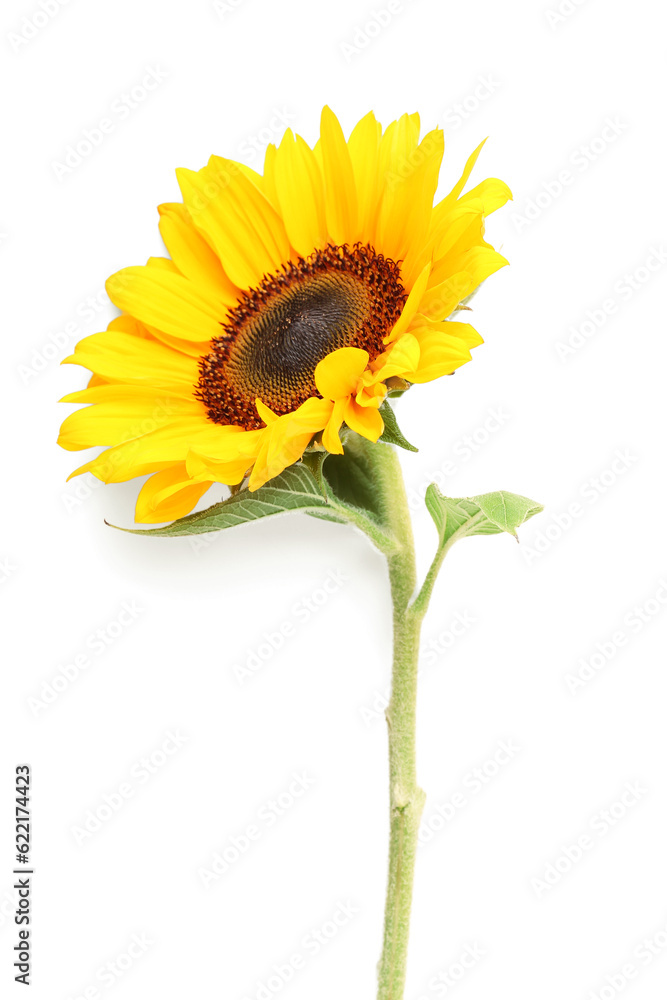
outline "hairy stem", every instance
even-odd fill
[[[379,965],[378,1000],[402,1000],[404,993],[414,872],[418,834],[425,796],[417,784],[416,769],[416,705],[419,641],[422,614],[410,607],[417,580],[411,522],[399,460],[393,448],[376,444],[371,454],[376,487],[385,519],[398,543],[398,549],[387,556],[394,614],[393,621],[394,646],[391,699],[386,712],[389,741],[390,830],[389,866],[382,954]]]
[[[389,738],[390,803],[390,849],[383,946],[379,969],[378,1000],[402,1000],[404,993],[414,872],[419,828],[426,795],[417,784],[415,747],[416,737],[416,698],[420,623],[408,609],[395,608],[392,696],[386,713]]]

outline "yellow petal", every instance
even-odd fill
[[[307,256],[315,249],[322,247],[328,242],[322,175],[313,152],[300,136],[295,136],[288,128],[278,148],[275,165],[275,186],[289,240],[300,255]]]
[[[322,112],[321,123],[321,149],[323,173],[325,185],[325,206],[328,231],[335,243],[339,245],[352,241],[356,238],[357,220],[357,196],[350,154],[339,122],[331,109],[325,106]]]
[[[471,359],[470,351],[468,345],[480,342],[479,334],[469,325],[455,322],[447,322],[439,324],[434,324],[412,331],[419,343],[420,353],[419,364],[415,370],[404,376],[410,381],[416,383],[424,383],[451,373]]]
[[[191,358],[199,360],[210,352],[211,348],[211,341],[190,341],[171,336],[154,327],[148,327],[146,328],[155,340],[173,349],[173,350],[186,355]]]
[[[160,219],[159,226],[163,240],[174,262],[183,275],[193,281],[207,286],[222,299],[226,305],[233,306],[239,296],[239,290],[226,275],[218,258],[193,223],[185,206],[179,203],[172,203],[159,206]]]
[[[400,118],[390,123],[382,135],[379,143],[378,160],[380,184],[383,188],[409,160],[418,144],[420,128],[419,114],[403,114]]]
[[[188,514],[213,483],[207,482],[193,484],[188,476],[183,463],[179,463],[152,475],[144,484],[137,498],[135,516],[136,521],[142,523],[157,523],[175,520]]]
[[[260,438],[264,431],[246,432],[255,435],[253,442],[247,442],[245,449],[252,454],[239,454],[233,459],[225,461],[217,461],[190,451],[186,458],[186,470],[193,480],[218,482],[228,485],[237,485],[242,482],[257,455],[260,445]]]
[[[380,195],[376,224],[372,234],[372,242],[378,248],[380,244],[380,238],[387,222],[387,216],[394,204],[394,192],[401,179],[401,173],[413,159],[419,138],[419,116],[403,114],[398,120],[391,122],[381,137],[378,152],[378,177],[377,181]],[[397,260],[387,244],[380,248],[389,256]]]
[[[483,343],[483,339],[476,329],[470,324],[453,320],[443,321],[431,321],[424,317],[422,325],[413,327],[412,334],[421,345],[425,340],[433,336],[440,342],[450,344],[453,349],[478,347]]]
[[[207,341],[220,334],[220,322],[227,312],[221,299],[212,295],[207,286],[197,284],[180,275],[153,267],[127,267],[106,280],[106,288],[110,298],[119,308],[131,314],[149,326],[158,328],[171,336],[192,341]]]
[[[273,412],[270,408],[263,403],[261,399],[256,398],[255,403],[260,419],[268,426],[278,419],[278,415]]]
[[[133,400],[140,401],[154,399],[156,402],[172,398],[180,402],[187,401],[194,402],[192,394],[188,392],[180,394],[171,392],[167,393],[154,386],[133,385],[120,383],[99,382],[94,385],[65,395],[59,402],[88,404],[95,403],[130,405]]]
[[[118,331],[124,333],[132,334],[139,337],[150,339],[152,335],[147,327],[134,317],[127,314],[123,314],[110,321],[108,325],[108,330]]]
[[[146,267],[152,267],[166,271],[167,271],[173,274],[179,274],[181,273],[174,261],[168,258],[154,256],[149,258],[146,263]]]
[[[146,390],[135,387],[102,386],[97,388],[84,390],[66,397],[66,401],[94,403],[70,414],[63,422],[58,440],[61,447],[71,451],[100,446],[112,446],[144,435],[172,423],[176,418],[185,416],[205,418],[204,409],[201,403],[197,400],[165,395],[161,397],[156,390]]]
[[[475,246],[453,258],[448,257],[445,265],[452,268],[458,272],[466,272],[470,277],[470,289],[468,294],[476,288],[488,277],[504,266],[508,265],[508,261],[490,246]],[[435,272],[437,276],[442,264],[438,263]]]
[[[429,261],[425,266],[415,282],[409,294],[399,318],[390,332],[384,339],[384,343],[390,343],[398,339],[408,328],[414,316],[418,310],[429,280],[431,265]]]
[[[495,272],[510,263],[505,258],[491,247],[482,246],[473,248],[460,259],[464,268],[471,276],[473,289]]]
[[[403,262],[401,271],[408,288],[424,264],[424,245],[429,227],[440,166],[444,150],[444,138],[441,129],[428,133],[418,147],[410,148],[409,139],[396,138],[397,151],[393,155],[378,220],[376,247],[394,260]]]
[[[138,337],[110,329],[85,338],[76,345],[75,353],[62,362],[81,365],[109,380],[116,380],[166,390],[173,389],[177,394],[190,393],[200,377],[196,359],[190,358],[150,339]]]
[[[315,370],[315,381],[318,391],[326,399],[335,400],[356,392],[359,377],[368,365],[369,353],[361,348],[345,347],[332,352],[319,362]]]
[[[419,314],[433,320],[447,319],[466,296],[473,290],[472,277],[466,270],[453,275],[445,280],[427,290],[422,298]],[[414,319],[414,324],[419,324],[421,316],[417,315]]]
[[[235,432],[222,436],[213,449],[208,443],[206,454],[193,448],[188,451],[186,457],[186,467],[188,474],[192,479],[217,481],[228,485],[234,485],[241,482],[258,454],[265,436],[265,429],[246,431],[236,427]]]
[[[333,410],[333,403],[323,399],[310,398],[292,413],[281,416],[266,429],[264,438],[249,481],[249,490],[254,491],[300,459],[315,433],[325,428]]]
[[[372,442],[376,442],[382,434],[384,429],[384,423],[378,409],[370,407],[359,406],[353,399],[347,401],[345,409],[345,421],[351,429]]]
[[[270,442],[270,429],[266,427],[264,438],[252,469],[248,484],[249,492],[254,492],[262,486],[272,478],[274,474],[271,470],[268,461],[268,454]]]
[[[352,242],[368,240],[375,229],[375,223],[380,195],[380,188],[378,182],[378,167],[379,147],[382,130],[373,113],[369,112],[354,128],[348,141],[348,149],[353,170],[358,202],[358,223],[356,232],[352,238]]]
[[[485,138],[479,145],[470,156],[467,161],[462,174],[460,178],[446,197],[439,202],[435,207],[433,211],[433,222],[437,225],[439,220],[449,212],[461,193],[467,182],[486,141]]]
[[[280,210],[280,205],[277,194],[275,180],[275,172],[277,152],[277,148],[274,143],[270,143],[265,150],[264,171],[261,189],[278,213]]]
[[[331,454],[343,454],[344,452],[339,433],[344,419],[345,409],[347,402],[347,398],[342,398],[337,400],[334,404],[332,412],[322,435],[322,444]]]
[[[185,460],[191,449],[215,459],[225,460],[230,453],[236,457],[230,446],[231,439],[238,434],[248,433],[241,428],[214,424],[201,417],[176,416],[168,425],[110,448],[83,467],[105,482],[120,482],[173,463]]]
[[[411,333],[407,333],[394,343],[389,350],[374,362],[375,380],[385,381],[389,378],[397,376],[403,377],[415,370],[419,364],[420,352],[419,342]]]
[[[257,285],[265,274],[276,270],[289,258],[290,250],[283,223],[273,206],[234,161],[212,156],[207,167],[197,172],[183,169],[177,170],[177,176],[186,206],[195,225],[208,239],[218,255],[226,273],[234,284],[243,290]]]
[[[447,215],[443,217],[441,224],[437,231],[432,231],[431,238],[433,253],[436,261],[454,251],[458,244],[463,250],[482,241],[483,221],[482,202],[477,199],[464,203],[460,200]]]
[[[502,180],[495,178],[487,178],[459,199],[460,203],[464,204],[470,200],[481,200],[484,217],[488,215],[505,205],[508,200],[512,200],[512,193],[509,187]]]
[[[331,414],[334,404],[328,400],[311,397],[302,404],[294,411],[277,418],[280,426],[276,439],[282,435],[286,437],[297,436],[308,432],[311,436],[324,428]]]
[[[357,404],[361,406],[379,408],[384,400],[386,393],[386,386],[369,371],[362,379],[360,386],[354,398]],[[367,384],[364,384],[366,378],[368,380]]]
[[[108,453],[103,451],[102,455],[89,461],[76,469],[67,477],[67,481],[77,476],[87,473],[95,476],[103,482],[123,482],[130,479],[150,474],[163,469],[171,467],[174,463],[169,461],[161,462],[148,461],[143,463],[138,462],[130,469],[125,470],[114,467],[114,473],[112,477],[110,470],[112,468],[101,459]],[[109,472],[109,478],[105,477]]]

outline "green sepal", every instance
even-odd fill
[[[385,399],[378,411],[384,420],[384,429],[383,433],[379,439],[382,442],[400,447],[412,452],[418,452],[419,449],[406,440],[399,427],[395,412],[389,401]]]
[[[311,450],[304,453],[301,459],[301,464],[305,466],[311,473],[315,479],[323,496],[327,497],[327,487],[323,472],[323,466],[325,461],[329,454],[326,450]]]
[[[343,455],[335,455],[324,452],[319,463],[319,472],[330,507],[324,519],[342,518],[362,529],[381,552],[390,553],[396,546],[393,531],[387,521],[385,509],[381,501],[382,494],[376,479],[376,470],[373,462],[369,461],[368,453],[378,446],[349,431],[345,439],[345,451]],[[312,516],[318,516],[318,512],[307,511]],[[309,461],[315,460],[311,454]]]

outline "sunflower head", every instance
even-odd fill
[[[277,274],[265,275],[258,287],[242,294],[239,304],[229,312],[220,335],[211,343],[211,351],[200,362],[200,379],[195,395],[205,403],[210,420],[223,424],[239,424],[247,429],[263,427],[255,402],[258,398],[280,416],[290,413],[318,393],[314,374],[320,361],[343,347],[356,347],[367,352],[371,361],[384,352],[384,339],[399,318],[407,296],[400,281],[399,265],[375,253],[370,245],[330,245],[283,265]]]
[[[90,472],[107,483],[150,474],[137,497],[136,520],[161,523],[187,514],[214,482],[235,486],[247,479],[252,492],[299,460],[310,447],[342,455],[349,430],[375,442],[384,434],[387,391],[453,373],[482,340],[472,326],[452,318],[484,279],[508,262],[484,240],[484,218],[512,197],[504,182],[491,178],[462,194],[482,146],[471,155],[456,186],[434,204],[444,146],[442,130],[435,129],[421,140],[418,115],[405,115],[383,131],[372,112],[360,121],[346,140],[334,114],[323,109],[320,138],[313,148],[288,129],[279,146],[268,146],[262,175],[241,164],[215,156],[200,171],[176,171],[184,202],[160,205],[160,231],[170,256],[121,270],[107,281],[107,292],[122,314],[104,331],[83,339],[67,360],[93,372],[87,388],[64,397],[67,402],[91,404],[70,414],[62,426],[59,443],[69,451],[103,445],[105,451],[72,473]]]

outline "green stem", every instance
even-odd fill
[[[389,866],[382,953],[378,968],[378,1000],[403,1000],[405,984],[414,873],[420,823],[426,797],[416,778],[416,707],[420,630],[442,562],[454,543],[467,535],[505,531],[515,535],[515,527],[543,508],[524,498],[503,492],[459,500],[445,499],[433,485],[426,492],[426,503],[439,532],[439,545],[434,559],[418,594],[412,526],[400,464],[393,446],[381,443],[372,444],[357,435],[348,436],[345,446],[349,489],[342,490],[339,502],[331,505],[336,514],[365,531],[387,559],[393,607],[393,631],[394,643],[391,696],[386,712],[389,740],[390,830]],[[369,515],[359,510],[359,500]]]
[[[390,852],[382,954],[379,966],[378,1000],[402,1000],[404,994],[414,873],[420,823],[426,795],[418,785],[416,774],[416,701],[420,621],[408,610],[395,607],[392,694],[386,713],[389,739],[390,805]],[[393,577],[402,576],[403,569],[395,563],[389,569]]]
[[[443,562],[448,552],[455,542],[471,533],[478,523],[484,520],[484,514],[480,511],[453,533],[445,544],[439,547],[420,590],[412,604],[412,611],[422,619],[428,608],[434,585]]]
[[[386,523],[398,543],[397,551],[387,555],[393,607],[394,648],[391,698],[386,712],[389,740],[390,834],[389,866],[382,954],[379,965],[378,1000],[402,1000],[404,993],[414,872],[420,822],[425,798],[416,778],[416,705],[419,641],[423,612],[415,611],[411,604],[416,585],[416,570],[411,520],[399,460],[393,447],[377,444],[366,452],[367,459],[372,461],[377,497]]]

